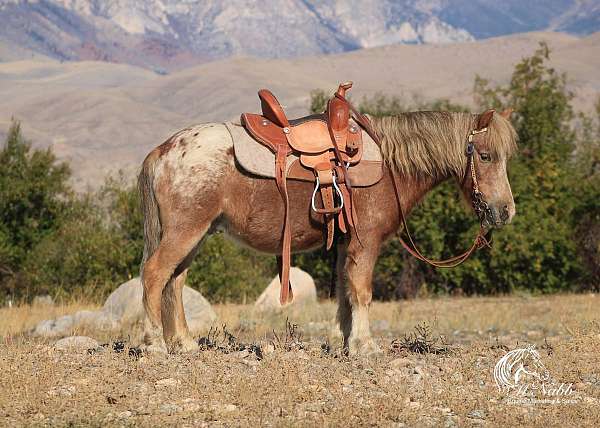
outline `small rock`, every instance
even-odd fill
[[[421,408],[421,403],[412,401],[408,403],[408,407],[415,410]]]
[[[184,410],[190,412],[195,412],[199,411],[201,407],[197,400],[191,398],[187,398],[182,401]]]
[[[487,415],[486,411],[484,410],[477,409],[472,411],[467,415],[468,418],[475,419],[485,419]]]
[[[352,381],[352,380],[346,377],[343,377],[340,379],[340,383],[343,385],[347,385],[345,386],[351,385]]]
[[[411,374],[408,379],[411,384],[415,385],[421,382],[422,380],[422,376],[419,374]]]
[[[162,414],[163,413],[171,415],[179,412],[183,410],[181,407],[175,404],[165,403],[160,406],[160,410]]]
[[[132,416],[132,412],[130,411],[124,411],[122,412],[117,414],[117,418],[121,419],[125,419],[130,417]]]
[[[275,350],[275,346],[271,343],[269,343],[262,348],[263,352],[265,355],[273,353]]]
[[[54,344],[54,349],[62,351],[66,351],[87,352],[88,349],[95,349],[100,346],[98,342],[94,339],[86,336],[72,336],[61,339]]]
[[[424,371],[423,367],[419,366],[415,366],[414,370],[414,374],[419,374],[417,375],[423,376],[425,375],[425,371]]]
[[[242,363],[250,367],[258,367],[260,364],[260,362],[254,359],[249,359],[247,358],[242,360]]]
[[[389,364],[390,367],[394,369],[400,369],[412,365],[412,361],[410,359],[406,358],[399,358],[392,360]]]
[[[236,411],[237,410],[237,406],[233,404],[218,404],[213,406],[213,409],[218,413],[224,414],[225,413],[231,413]]]
[[[463,376],[461,373],[457,372],[453,374],[452,373],[451,380],[455,383],[462,383],[463,381]]]
[[[164,378],[166,379],[162,379],[155,382],[155,387],[164,388],[174,387],[180,385],[181,382],[179,380],[172,378]]]
[[[57,396],[70,397],[75,393],[76,389],[73,385],[69,386],[61,385],[63,386],[58,386],[51,389],[47,392],[47,395],[52,396]]]

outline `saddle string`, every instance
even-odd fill
[[[344,177],[344,181],[349,197],[349,209],[345,214],[351,218],[348,221],[355,233],[357,239],[360,245],[363,247],[357,227],[357,222],[354,205],[352,202],[352,191],[351,180],[349,180],[348,168],[341,155],[338,144],[332,129],[329,126],[329,131],[334,149],[334,153]],[[357,113],[355,109],[346,97],[336,92],[333,96],[346,104],[353,113]],[[329,110],[329,106],[332,101],[331,99],[328,103],[327,110]],[[357,120],[358,124],[363,124]]]

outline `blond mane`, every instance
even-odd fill
[[[381,151],[384,159],[388,166],[397,172],[406,175],[441,177],[456,176],[464,176],[468,158],[465,156],[466,142],[469,131],[473,129],[477,115],[466,113],[421,111],[405,113],[394,116],[371,118],[373,128],[381,140]],[[499,114],[495,113],[486,133],[487,144],[493,158],[509,158],[516,149],[516,133],[510,122]]]

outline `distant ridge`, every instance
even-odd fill
[[[0,127],[0,133],[5,132],[12,116],[21,119],[26,136],[40,146],[52,145],[60,157],[71,161],[78,187],[97,186],[107,173],[122,168],[131,175],[135,172],[146,153],[176,131],[194,123],[237,119],[241,111],[256,111],[258,107],[257,90],[265,86],[273,90],[291,116],[306,113],[310,90],[318,88],[332,91],[339,80],[354,80],[353,99],[383,91],[410,99],[414,93],[428,99],[444,97],[470,106],[475,73],[501,84],[508,80],[516,62],[533,53],[541,40],[547,41],[552,49],[552,65],[559,71],[568,73],[570,88],[576,93],[575,106],[581,109],[588,109],[600,91],[600,33],[583,38],[559,33],[528,33],[473,42],[441,45],[392,45],[334,55],[272,60],[239,57],[198,65],[164,76],[140,67],[102,62],[63,62],[36,59],[0,63]]]

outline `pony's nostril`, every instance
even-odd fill
[[[508,220],[509,216],[509,210],[508,205],[504,205],[502,211],[501,215],[501,219],[504,221]]]

